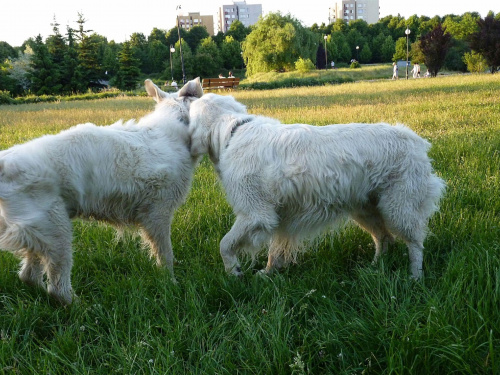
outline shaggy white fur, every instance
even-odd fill
[[[71,303],[73,294],[70,277],[72,265],[72,226],[70,218],[92,218],[120,226],[133,224],[139,226],[144,242],[150,245],[151,255],[155,257],[158,264],[166,266],[173,275],[173,255],[170,238],[170,227],[174,211],[184,200],[189,190],[195,162],[189,151],[190,141],[188,130],[190,104],[203,94],[198,79],[186,84],[177,94],[166,94],[149,80],[145,82],[146,90],[158,103],[154,112],[137,121],[119,122],[109,126],[97,126],[90,123],[79,125],[55,135],[48,135],[0,152],[0,248],[12,251],[23,260],[19,275],[22,281],[43,286],[45,273],[48,293],[64,304]]]
[[[265,241],[270,241],[266,272],[294,260],[302,240],[315,234],[340,219],[350,217],[371,234],[376,246],[375,261],[396,235],[408,245],[412,277],[420,278],[422,274],[423,248],[429,218],[436,210],[446,184],[434,174],[427,154],[430,144],[402,125],[393,126],[386,124],[356,124],[332,125],[320,127],[301,124],[284,125],[271,118],[249,115],[245,107],[230,96],[207,94],[191,105],[190,114],[191,151],[193,156],[208,153],[218,172],[228,199],[236,215],[235,224],[220,242],[220,251],[227,271],[236,275],[242,275],[237,254],[242,249],[255,255]]]

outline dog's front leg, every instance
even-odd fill
[[[237,251],[238,247],[242,246],[248,236],[248,223],[240,216],[238,216],[232,228],[223,238],[220,243],[220,251],[224,264],[226,272],[241,277],[243,275],[240,264],[237,257]]]

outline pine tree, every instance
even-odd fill
[[[60,34],[59,29],[59,25],[56,20],[54,15],[54,20],[51,26],[53,26],[53,34],[48,37],[46,41],[46,45],[52,60],[54,66],[53,69],[53,77],[55,84],[55,88],[54,92],[58,94],[62,92],[63,86],[62,78],[63,74],[63,64],[67,50],[67,46],[65,42],[64,37]]]
[[[139,65],[140,63],[138,59],[134,57],[133,51],[131,45],[132,44],[128,41],[123,44],[122,49],[119,54],[119,65],[118,72],[115,78],[115,85],[121,90],[130,90],[135,89],[137,85],[140,72]]]
[[[84,25],[86,21],[81,13],[78,13],[79,18],[77,22],[79,24],[79,28],[77,36],[79,41],[78,48],[78,56],[79,64],[77,68],[77,75],[81,76],[80,81],[87,89],[96,85],[97,85],[102,73],[101,70],[98,58],[99,47],[96,39],[93,34],[90,36],[87,34],[93,30],[85,30]]]
[[[53,94],[57,92],[58,88],[56,85],[54,65],[47,47],[43,42],[41,35],[38,35],[33,44],[33,56],[30,64],[32,69],[30,76],[31,82],[31,90],[37,95],[42,95]]]
[[[70,94],[81,92],[86,90],[86,85],[81,82],[81,76],[79,70],[77,69],[79,64],[78,58],[78,54],[76,42],[74,36],[74,30],[67,26],[67,50],[62,64],[61,73],[61,82],[63,86],[62,89],[63,93]]]

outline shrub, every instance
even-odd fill
[[[479,73],[484,72],[487,70],[488,66],[486,59],[480,54],[476,52],[472,51],[471,53],[465,53],[463,57],[463,61],[464,61],[467,67],[467,70],[472,73]]]
[[[12,97],[11,96],[9,91],[0,90],[0,104],[12,104],[14,101]]]
[[[315,69],[315,65],[313,63],[310,59],[305,59],[299,58],[295,63],[295,69],[300,72],[307,72]]]
[[[361,66],[359,62],[357,61],[353,61],[350,66],[351,69],[354,69],[361,68]]]

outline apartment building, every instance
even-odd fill
[[[194,12],[190,12],[186,15],[178,15],[179,26],[187,31],[189,31],[192,27],[197,26],[202,26],[206,27],[207,31],[212,37],[215,33],[214,28],[214,20],[212,15],[207,15],[203,16],[198,13]]]
[[[337,19],[342,19],[348,23],[352,20],[356,20],[361,19],[370,24],[378,22],[380,13],[379,8],[379,0],[342,0],[336,2],[332,8],[330,8],[329,19],[330,23],[334,23]]]
[[[222,5],[219,9],[217,17],[218,19],[217,25],[218,31],[222,31],[224,33],[229,29],[231,25],[235,20],[239,20],[244,26],[248,27],[256,23],[262,14],[262,4],[247,4],[246,1],[233,1],[233,5]]]

